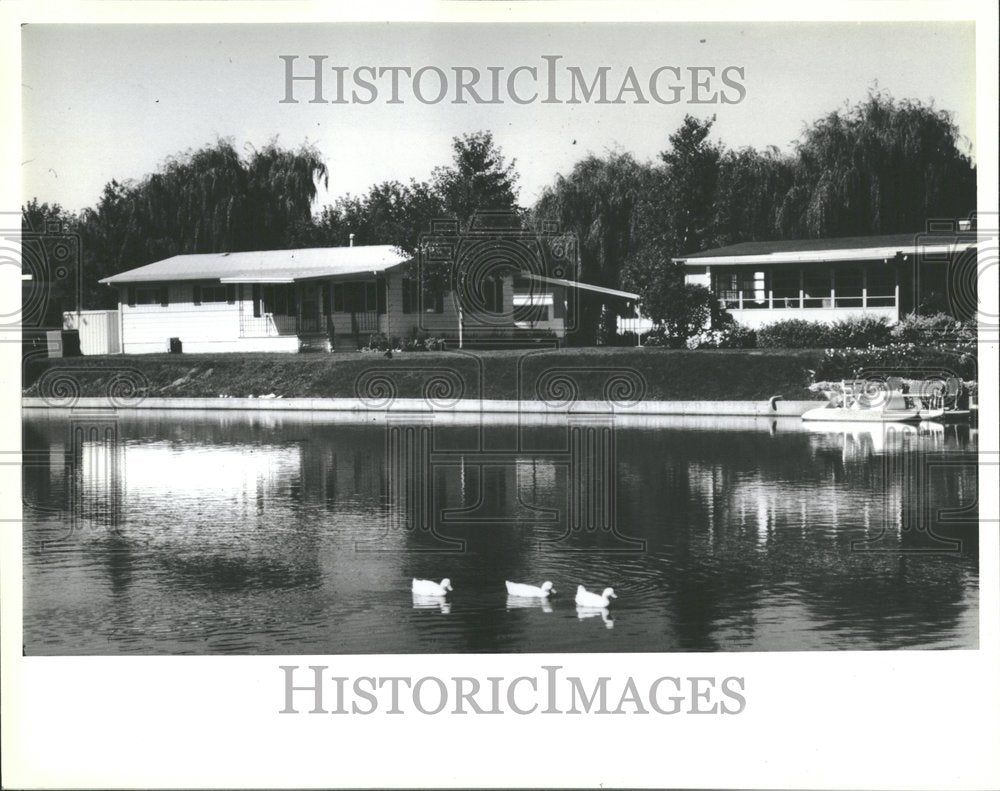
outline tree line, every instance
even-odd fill
[[[635,290],[642,294],[645,314],[664,324],[683,320],[686,302],[699,298],[689,292],[671,258],[737,242],[923,231],[928,219],[968,217],[975,209],[976,168],[949,113],[915,100],[898,100],[876,92],[857,104],[836,109],[806,127],[789,154],[772,147],[732,149],[711,138],[714,119],[687,118],[668,136],[656,161],[641,161],[621,150],[586,156],[546,188],[532,207],[520,205],[516,160],[509,159],[488,130],[455,137],[450,161],[434,169],[428,179],[375,183],[362,195],[345,195],[313,213],[318,186],[330,177],[320,151],[307,144],[293,151],[272,143],[240,153],[228,139],[169,159],[156,172],[136,181],[109,181],[95,205],[76,215],[34,198],[22,206],[23,229],[40,234],[42,246],[52,244],[51,230],[55,225],[80,239],[82,304],[78,306],[74,277],[52,278],[47,323],[59,320],[59,310],[116,306],[113,291],[96,283],[100,278],[177,254],[346,245],[352,232],[355,244],[393,244],[412,254],[432,220],[448,216],[465,223],[477,209],[507,210],[531,221],[550,220],[579,241],[579,280],[597,285]],[[577,341],[592,344],[613,321],[597,298],[581,300]]]

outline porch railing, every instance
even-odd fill
[[[356,335],[360,333],[372,333],[380,331],[379,318],[379,314],[375,311],[363,311],[352,313],[351,321],[352,333]]]
[[[241,312],[240,317],[240,337],[277,337],[299,334],[297,317],[293,315],[288,315],[265,313],[259,316]]]

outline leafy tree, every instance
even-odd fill
[[[22,282],[22,324],[26,327],[62,327],[62,312],[77,309],[80,305],[79,284],[81,272],[76,217],[57,203],[50,204],[33,199],[22,206],[21,260],[23,272],[32,278]]]
[[[450,165],[434,168],[430,190],[440,201],[445,213],[465,224],[477,210],[495,210],[516,211],[518,195],[516,160],[508,162],[501,149],[495,143],[491,131],[479,131],[452,138],[453,160]]]
[[[668,336],[680,339],[687,338],[699,332],[708,325],[711,320],[718,318],[718,302],[706,287],[684,283],[684,266],[673,263],[663,250],[646,247],[632,257],[623,275],[624,286],[640,294],[642,313],[665,331]]]
[[[715,215],[715,204],[722,148],[708,140],[715,117],[703,121],[686,114],[680,128],[668,137],[670,147],[660,155],[665,167],[665,188],[663,216],[669,235],[673,242],[672,251],[676,256],[696,252],[708,246],[711,238]]]

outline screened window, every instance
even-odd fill
[[[264,312],[274,315],[294,315],[296,311],[296,306],[294,286],[283,284],[279,285],[264,285],[261,290],[261,295]]]
[[[831,307],[831,279],[829,270],[825,268],[817,269],[806,268],[803,277],[803,290],[804,294],[803,307],[810,308],[820,308]]]
[[[712,291],[719,300],[722,306],[728,308],[737,308],[739,305],[739,284],[738,273],[731,271],[725,271],[723,272],[713,272],[711,277],[712,283]]]
[[[135,305],[146,305],[159,304],[161,300],[161,290],[156,287],[136,287]]]
[[[837,307],[861,307],[863,303],[864,274],[861,266],[846,266],[835,269],[835,303]]]
[[[775,308],[800,308],[800,272],[798,268],[782,268],[774,269],[772,276],[773,304]]]
[[[764,271],[746,270],[740,273],[740,287],[743,299],[742,305],[743,309],[764,308],[769,306],[768,294],[769,282],[768,273]]]
[[[418,310],[419,302],[418,281],[411,278],[402,278],[402,309],[404,314],[414,313]]]
[[[221,285],[213,285],[201,286],[200,291],[200,303],[222,303],[227,302],[227,286]]]
[[[896,285],[896,273],[892,267],[884,264],[877,264],[869,267],[867,274],[867,305],[875,307],[891,307],[896,305],[895,289]]]

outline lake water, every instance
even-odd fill
[[[24,428],[24,645],[27,654],[310,654],[448,652],[759,651],[978,647],[978,571],[976,431],[967,426],[809,427],[798,420],[553,418],[497,423],[411,416],[357,418],[273,413],[136,413],[128,417],[37,410],[26,412]],[[559,593],[547,604],[507,599],[504,579],[537,584],[550,579]],[[608,610],[577,610],[573,596],[578,583],[597,590],[612,585],[619,597]],[[448,601],[415,601],[409,587],[411,577],[453,580]]]

